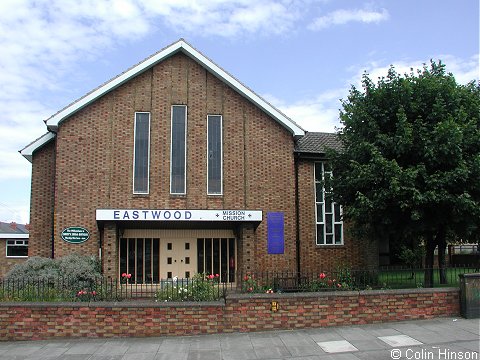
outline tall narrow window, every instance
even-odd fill
[[[150,113],[146,112],[135,112],[134,139],[134,153],[133,176],[133,190],[134,194],[149,194],[149,170],[150,124]]]
[[[343,228],[342,211],[341,206],[332,200],[332,188],[331,184],[332,172],[328,163],[315,163],[315,183],[316,223],[316,245],[343,245]]]
[[[222,115],[207,115],[207,138],[208,142],[207,147],[207,171],[208,175],[207,182],[207,191],[209,195],[221,195],[223,190],[222,185],[222,132]]]
[[[171,126],[171,169],[170,190],[171,194],[186,194],[186,140],[187,118],[187,107],[183,105],[172,105]]]

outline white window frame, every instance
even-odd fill
[[[333,172],[329,171],[326,172],[324,167],[324,162],[314,162],[313,180],[314,184],[315,208],[315,242],[317,246],[344,246],[344,231],[343,220],[335,221],[335,207],[336,203],[332,201],[332,211],[327,214],[332,215],[332,243],[327,245],[326,236],[327,236],[326,229],[326,220],[325,193],[326,193],[324,184],[322,187],[322,195],[323,199],[319,199],[322,201],[318,201],[316,193],[316,187],[318,183],[315,178],[315,170],[316,166],[321,166],[322,181],[325,185],[325,175],[327,173],[331,177]],[[335,240],[335,225],[341,225],[341,242],[336,244]],[[318,225],[323,225],[323,243],[318,242]],[[318,221],[318,205],[322,205],[322,221]],[[342,207],[340,205],[340,217],[342,220],[343,211]]]
[[[28,255],[24,256],[9,256],[8,253],[8,248],[11,246],[22,246],[27,248],[27,255],[28,253],[28,239],[23,240],[17,239],[6,239],[6,250],[5,254],[7,258],[28,258]],[[11,241],[15,242],[13,244],[9,244],[9,242],[13,242]]]
[[[222,196],[223,194],[223,116],[219,114],[208,114],[207,117],[207,147],[206,152],[207,158],[207,195],[212,196]],[[220,177],[221,175],[220,184],[220,192],[218,193],[211,193],[208,191],[209,189],[209,178],[208,174],[209,166],[208,168],[209,160],[209,156],[208,152],[209,144],[208,122],[210,116],[219,116],[220,118]]]
[[[133,162],[133,169],[132,176],[133,174],[132,188],[133,194],[140,195],[149,195],[149,186],[150,164],[150,157],[151,135],[151,112],[135,112],[134,119],[134,129]],[[137,114],[148,114],[149,125],[148,128],[148,134],[147,169],[147,188],[146,192],[141,192],[135,191],[135,161],[136,157],[135,150],[136,146],[135,146],[137,126]]]
[[[176,105],[171,105],[171,112],[170,135],[170,195],[186,195],[187,189],[187,149],[187,145],[188,114],[188,110],[187,105]],[[173,107],[185,107],[185,126],[184,139],[185,143],[184,158],[184,192],[178,193],[172,191],[172,166],[173,160],[172,162],[173,154],[173,130],[172,132],[173,126]]]

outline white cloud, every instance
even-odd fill
[[[0,0],[0,7],[0,109],[0,193],[0,197],[9,208],[28,215],[28,206],[18,205],[23,201],[28,203],[27,190],[21,195],[9,193],[7,185],[13,182],[28,179],[31,172],[29,163],[18,154],[19,150],[46,131],[42,120],[54,113],[58,104],[73,100],[70,95],[71,76],[83,76],[77,74],[79,61],[99,59],[106,49],[120,43],[137,39],[147,35],[153,29],[177,29],[184,33],[207,36],[233,37],[254,34],[272,35],[290,31],[298,17],[302,2],[290,0],[267,0],[259,2],[255,0],[167,0],[163,1],[151,0]],[[1,219],[6,218],[9,211],[4,208],[0,214]],[[70,84],[65,84],[66,73],[70,78]]]
[[[372,80],[376,80],[387,75],[390,65],[382,61],[374,61],[360,66],[356,65],[347,70],[354,74],[349,81],[345,83],[344,87],[325,91],[316,96],[311,97],[300,101],[290,102],[277,98],[270,94],[264,95],[264,98],[283,112],[307,131],[334,132],[336,128],[341,126],[339,119],[339,112],[342,107],[341,100],[347,98],[351,85],[361,89],[361,81],[363,73],[366,71]],[[479,67],[479,55],[477,54],[469,58],[463,59],[450,55],[436,56],[433,59],[441,59],[446,66],[446,70],[454,75],[458,83],[465,84],[472,80],[480,80]],[[416,69],[422,69],[425,61],[416,60],[410,61],[401,60],[392,62],[397,72],[402,75],[406,73],[410,74],[412,67],[416,73]]]
[[[416,75],[418,69],[422,69],[425,63],[429,67],[430,59],[426,60],[400,60],[389,63],[385,63],[385,61],[373,61],[367,64],[351,67],[349,70],[354,73],[351,81],[357,88],[361,88],[361,77],[365,71],[373,81],[377,80],[382,77],[386,77],[390,66],[393,65],[396,72],[402,75],[411,73],[412,69]],[[452,73],[459,84],[465,84],[473,80],[480,80],[479,54],[475,54],[468,58],[461,58],[450,55],[436,55],[431,58],[437,62],[441,60],[446,67],[446,71]]]
[[[54,0],[1,0],[0,5],[0,44],[2,51],[0,58],[0,108],[5,109],[0,115],[0,165],[3,169],[0,177],[21,177],[28,176],[21,166],[14,166],[12,161],[18,150],[45,131],[42,121],[55,111],[27,99],[45,98],[47,93],[51,92],[58,96],[59,90],[65,91],[61,86],[62,76],[71,72],[79,59],[97,59],[104,49],[124,40],[129,40],[144,36],[159,23],[191,33],[207,35],[232,36],[255,33],[276,34],[290,30],[299,14],[291,1],[219,0],[205,2],[198,0],[161,1],[117,0],[92,0],[76,1]],[[22,129],[33,129],[26,132]]]
[[[292,103],[288,103],[269,94],[264,96],[267,100],[307,131],[314,132],[334,132],[336,127],[340,127],[339,116],[339,110],[341,107],[340,99],[348,93],[347,88],[343,89],[336,89],[323,92],[316,96],[311,98],[298,101]]]
[[[87,59],[92,61],[100,59],[107,49],[121,43],[141,38],[157,29],[178,30],[186,35],[227,37],[264,36],[290,33],[300,26],[306,26],[308,16],[316,10],[320,0],[161,0],[0,0],[0,7],[0,131],[0,184],[25,179],[30,176],[29,164],[17,153],[20,149],[45,132],[45,127],[42,121],[57,110],[57,104],[72,100],[69,87],[73,82],[65,75],[82,77],[77,72],[79,62]],[[305,100],[293,102],[273,100],[271,101],[308,131],[333,131],[338,124],[338,110],[341,106],[338,99],[347,97],[349,85],[345,84],[344,88],[324,92]],[[354,22],[372,23],[384,21],[389,17],[387,10],[362,9],[358,10],[337,10],[316,19],[310,26],[316,30],[331,26]],[[473,77],[478,78],[478,55],[467,60],[446,56],[442,58],[447,64],[447,69],[455,74],[458,81],[463,83]],[[365,68],[374,76],[385,73],[389,66],[381,62],[368,64],[364,67],[351,69],[354,81],[358,81]],[[421,62],[396,62],[408,71],[412,64],[421,66]],[[4,190],[0,195],[0,199],[5,199],[8,195]],[[18,208],[13,198],[10,208]]]
[[[388,10],[384,9],[378,11],[374,10],[358,9],[348,9],[350,10],[340,9],[342,10],[337,10],[317,18],[309,25],[309,29],[314,30],[320,30],[336,25],[342,25],[350,22],[373,23],[377,23],[383,21],[388,20],[389,16]]]
[[[194,32],[205,36],[212,35],[227,37],[256,33],[266,35],[283,33],[292,29],[300,14],[301,2],[267,0],[263,1],[249,0],[218,0],[205,2],[200,0],[184,1],[152,1],[143,2],[145,13],[159,17],[170,26],[181,31]]]
[[[29,204],[22,204],[14,206],[5,204],[2,202],[0,202],[0,221],[5,222],[16,222],[20,224],[24,224],[29,223]]]

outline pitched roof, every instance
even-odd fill
[[[299,125],[235,78],[193,47],[183,39],[179,39],[178,41],[166,47],[110,80],[85,95],[59,111],[45,121],[48,130],[55,132],[61,122],[74,114],[78,111],[114,89],[169,57],[179,52],[183,53],[198,63],[240,94],[251,101],[268,114],[276,121],[285,128],[294,136],[303,136],[305,132]],[[34,151],[43,146],[55,136],[54,134],[46,134],[29,145],[19,152],[31,162],[31,158]]]
[[[55,134],[52,132],[48,132],[43,135],[32,142],[19,151],[21,155],[23,155],[29,162],[33,162],[32,161],[33,152],[38,149],[45,145],[49,142],[55,138]]]
[[[208,70],[225,83],[247,98],[258,106],[291,132],[294,135],[303,135],[304,131],[301,127],[288,117],[254,92],[193,47],[182,38],[176,42],[166,47],[95,89],[58,112],[46,120],[47,127],[56,127],[65,119],[105,94],[121,85],[136,76],[176,53],[181,52],[188,56]]]
[[[18,238],[22,238],[24,239],[29,237],[29,233],[28,230],[24,224],[8,223],[4,222],[0,222],[0,238],[13,238],[11,239]]]
[[[324,154],[329,147],[335,150],[341,150],[342,146],[339,138],[336,133],[313,132],[306,132],[305,136],[298,139],[295,146],[295,152],[299,153],[318,154]]]

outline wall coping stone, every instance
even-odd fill
[[[207,307],[224,307],[226,303],[222,300],[205,302],[168,302],[162,301],[158,302],[145,300],[131,300],[127,301],[114,301],[70,302],[0,302],[0,308],[17,307],[36,307],[40,308],[55,307],[94,308],[164,308],[174,307],[178,308]],[[370,296],[404,294],[458,293],[460,289],[456,287],[444,287],[442,288],[424,288],[402,289],[372,290],[348,291],[302,292],[304,293],[275,293],[269,294],[265,293],[245,294],[227,294],[226,300],[261,299],[294,298],[300,299],[301,298],[345,297],[358,296]]]
[[[195,301],[187,302],[160,302],[140,300],[133,300],[129,301],[123,301],[119,302],[115,301],[110,302],[106,301],[78,302],[0,302],[0,308],[11,307],[37,307],[41,308],[56,307],[93,308],[165,308],[174,307],[179,308],[186,307],[184,308],[197,307],[224,307],[225,305],[224,301],[193,302]]]
[[[371,290],[343,291],[330,291],[308,292],[284,293],[274,293],[236,294],[238,293],[231,294],[227,294],[226,299],[247,299],[284,298],[300,298],[323,297],[327,297],[336,296],[340,297],[357,296],[361,295],[366,296],[388,295],[395,294],[428,294],[440,292],[452,293],[461,291],[458,287],[440,287],[438,288],[421,288],[399,289]]]

